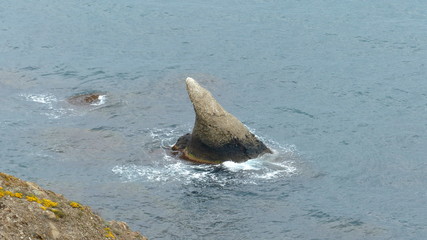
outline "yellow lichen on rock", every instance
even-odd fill
[[[48,208],[55,207],[59,204],[56,202],[54,202],[48,199],[42,199],[42,203],[41,204],[46,207]]]
[[[99,216],[92,212],[90,208],[79,203],[68,200],[61,195],[44,189],[34,183],[24,181],[12,176],[0,172],[0,239],[50,239],[54,240],[71,239],[106,239],[129,240],[145,240],[148,239],[138,233],[130,230],[128,226],[124,223],[119,224],[115,221],[107,222]]]
[[[47,210],[48,208],[57,207],[58,205],[58,203],[48,199],[43,198],[42,200],[41,200],[35,196],[31,195],[26,196],[22,193],[18,192],[15,193],[11,191],[4,191],[2,187],[0,189],[0,197],[7,195],[11,197],[17,198],[21,199],[25,197],[26,200],[30,202],[36,202],[42,205],[40,208],[44,210]]]
[[[5,193],[4,191],[5,195],[8,195],[12,197],[15,195],[10,191],[5,191]]]
[[[16,193],[15,192],[14,197],[18,198],[22,198],[23,196],[23,194],[21,193]]]
[[[109,227],[107,227],[103,229],[106,231],[105,237],[113,239],[117,238],[115,236]]]
[[[74,208],[78,208],[83,209],[83,206],[80,204],[76,202],[70,202],[69,205]]]
[[[26,196],[26,200],[30,202],[38,202],[39,200],[37,197],[33,196]]]

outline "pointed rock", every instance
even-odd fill
[[[200,86],[193,78],[186,78],[187,89],[190,99],[193,104],[196,116],[195,124],[191,134],[187,134],[179,138],[177,142],[171,149],[182,153],[182,158],[201,163],[219,163],[230,160],[237,162],[242,162],[252,158],[255,158],[265,153],[271,153],[271,150],[267,147],[259,140],[235,117],[224,109],[214,98],[209,91]]]

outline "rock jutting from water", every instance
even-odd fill
[[[273,153],[270,149],[245,127],[246,126],[234,116],[226,111],[215,99],[209,91],[202,87],[193,78],[187,78],[186,81],[187,92],[193,105],[196,116],[194,127],[192,132],[180,137],[172,148],[172,150],[180,153],[181,158],[200,163],[218,164],[227,161],[242,162],[259,156],[266,153]]]

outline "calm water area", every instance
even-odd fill
[[[145,1],[126,0],[120,1],[20,1],[2,0],[0,6],[0,171],[37,183],[70,199],[89,206],[104,218],[124,221],[151,239],[355,239],[427,239],[427,5],[425,1],[367,0],[334,0],[304,1],[293,0]],[[182,135],[191,131],[194,121],[194,112],[185,89],[185,77],[192,77],[211,92],[225,108],[244,123],[275,152],[240,164],[229,162],[219,165],[195,165],[173,157],[168,149]],[[102,92],[102,102],[84,106],[69,104],[67,98],[89,92]]]

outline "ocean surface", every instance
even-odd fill
[[[99,1],[22,1],[2,0],[0,6],[0,171],[31,181],[90,207],[105,218],[124,221],[151,239],[318,239],[427,239],[427,5],[425,1],[372,0],[335,0],[301,1],[296,0],[162,1],[109,0]],[[195,115],[185,89],[185,77],[192,77],[211,92],[226,109],[237,117],[275,152],[240,164],[229,162],[219,165],[195,165],[172,156],[169,149],[180,136],[192,130]],[[100,102],[81,106],[71,104],[66,100],[78,94],[101,92]]]

